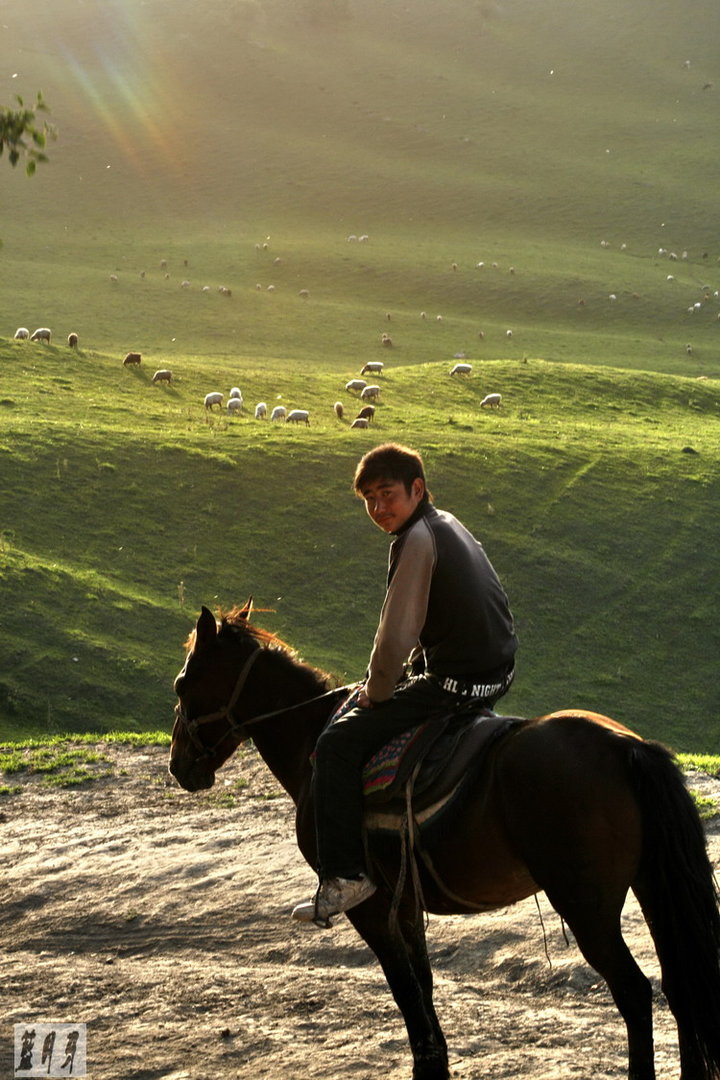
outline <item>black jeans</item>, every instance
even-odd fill
[[[412,678],[398,685],[392,698],[368,708],[356,707],[325,729],[317,742],[314,779],[315,813],[318,848],[318,872],[321,879],[337,876],[347,878],[366,872],[362,832],[363,807],[362,770],[366,762],[384,745],[394,737],[435,716],[438,721],[466,699],[443,688],[437,679],[425,675]],[[491,699],[478,700],[478,708],[492,707],[509,686],[510,678],[502,690]]]

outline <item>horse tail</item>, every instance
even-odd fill
[[[653,936],[662,972],[662,988],[677,1022],[683,1076],[706,1080],[720,1079],[720,917],[717,888],[708,856],[702,822],[671,753],[657,743],[647,742],[632,746],[630,751],[634,788],[640,804],[643,824],[643,844],[638,876],[633,888]]]

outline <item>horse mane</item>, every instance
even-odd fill
[[[324,690],[333,688],[338,685],[338,680],[327,672],[304,661],[296,650],[277,635],[250,622],[245,609],[235,606],[229,612],[219,611],[220,624],[219,637],[227,636],[251,638],[262,648],[277,654],[287,666],[304,673]]]

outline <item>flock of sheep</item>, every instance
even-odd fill
[[[367,375],[381,376],[385,366],[384,361],[367,361],[362,368],[359,378],[353,378],[344,385],[347,393],[358,394],[362,405],[350,426],[359,429],[367,428],[375,416],[375,405],[380,397],[381,387],[376,383],[368,383],[362,376]],[[310,410],[297,408],[288,411],[285,405],[275,405],[270,414],[270,421],[310,425]],[[19,327],[14,334],[15,340],[29,340],[35,342],[51,343],[52,333],[49,328],[38,328],[31,334],[27,328]],[[228,415],[240,415],[244,408],[244,401],[240,387],[232,387],[228,395],[226,407]],[[216,407],[222,409],[225,398],[224,392],[212,391],[204,396],[204,408],[210,412]],[[172,385],[174,375],[170,369],[163,368],[155,371],[151,380],[153,385],[161,384]],[[472,364],[465,362],[454,363],[450,376],[469,376],[472,372]],[[129,351],[122,360],[125,367],[139,366],[142,362],[142,354],[137,351]],[[479,405],[499,408],[502,402],[502,394],[492,393],[485,396]],[[268,414],[268,405],[262,401],[255,404],[254,415],[255,420],[265,420]],[[332,408],[337,418],[343,420],[345,413],[345,405],[337,400]],[[67,338],[68,347],[78,349],[78,334],[72,331]],[[381,335],[381,345],[391,347],[392,341],[388,334]],[[360,236],[358,242],[367,241],[367,236]],[[230,290],[222,290],[230,296]]]
[[[355,428],[367,428],[375,415],[376,405],[381,393],[380,384],[370,383],[360,376],[349,380],[345,385],[346,392],[359,395],[361,406],[350,427]],[[310,413],[308,409],[296,408],[288,411],[285,405],[275,405],[270,414],[270,422],[301,423],[310,425]],[[244,401],[240,387],[233,387],[229,393],[226,404],[228,414],[239,415],[244,408]],[[222,391],[212,391],[204,396],[204,408],[210,412],[216,407],[221,410],[226,397]],[[361,376],[367,374],[381,375],[384,369],[384,363],[379,361],[369,361],[362,367]],[[502,403],[502,396],[499,392],[486,395],[480,403],[481,407],[499,408]],[[472,365],[468,363],[458,363],[450,370],[450,375],[471,375]],[[267,419],[268,407],[264,401],[255,405],[254,416],[257,421]],[[345,404],[337,400],[332,407],[337,418],[341,420],[345,417]],[[155,373],[152,381],[171,381],[172,373],[164,370]]]
[[[382,388],[378,382],[368,382],[363,376],[382,376],[385,366],[383,361],[375,360],[364,364],[359,377],[350,379],[345,385],[345,392],[359,396],[360,407],[350,425],[354,428],[366,428],[373,419]],[[254,408],[255,420],[263,420],[269,417],[270,421],[310,425],[310,413],[308,409],[296,408],[288,410],[284,405],[277,405],[269,412],[267,402],[259,401]],[[229,415],[240,416],[246,407],[239,387],[233,387],[226,398],[221,391],[211,391],[205,395],[203,405],[208,412],[225,407]],[[52,337],[51,329],[41,326],[32,333],[25,327],[19,327],[14,334],[15,339],[50,344]],[[720,290],[712,292],[709,285],[703,285],[702,299],[694,302],[687,310],[691,315],[697,313],[711,301],[720,299]],[[449,372],[451,376],[469,376],[472,372],[472,365],[464,360],[464,353],[457,353],[455,358],[462,361],[454,364]],[[151,380],[153,384],[173,384],[173,373],[170,369],[162,368],[155,371]],[[501,408],[503,395],[495,392],[484,395],[479,407]],[[688,260],[687,250],[679,254],[660,247],[657,253],[658,257],[674,262]],[[123,359],[124,366],[136,366],[142,362],[142,353],[130,350]],[[345,418],[346,406],[337,400],[332,408],[338,420]],[[393,338],[385,331],[380,337],[380,344],[385,349],[393,349]],[[78,349],[78,334],[72,330],[67,337],[68,348]],[[370,236],[350,234],[347,238],[348,242],[367,243]],[[217,291],[226,296],[232,296],[232,290],[222,285]],[[258,251],[267,251],[269,236],[263,244],[254,245]],[[299,295],[304,299],[309,298],[309,291],[303,288]],[[604,239],[600,245],[604,250],[613,246]],[[487,264],[478,261],[475,268],[482,271]],[[687,343],[686,350],[688,355],[693,355],[693,346]],[[507,328],[505,335],[509,340],[513,335],[513,330]],[[183,288],[190,288],[190,282],[184,279],[181,284]],[[164,272],[167,268],[167,260],[162,260],[160,266]],[[110,278],[114,285],[118,283],[118,276],[114,274]],[[458,263],[451,263],[452,271],[459,271]],[[676,276],[668,273],[667,282],[673,282]],[[610,293],[609,300],[617,300],[617,294]],[[422,311],[419,318],[427,319],[427,313]],[[436,315],[435,320],[440,323],[444,316]],[[619,250],[626,251],[627,245],[622,243]],[[508,273],[515,274],[515,268],[511,265]],[[204,293],[211,291],[209,286],[203,286]],[[385,316],[388,321],[393,317],[389,311]],[[492,264],[492,269],[499,269],[497,262]],[[274,259],[275,265],[282,261],[279,257]],[[478,337],[483,338],[485,333],[478,331]],[[578,303],[584,305],[582,298]]]

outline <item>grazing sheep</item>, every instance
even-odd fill
[[[141,353],[132,351],[127,353],[123,361],[124,366],[138,365],[142,362],[142,357]]]
[[[425,320],[427,318],[427,314],[425,311],[421,311],[420,315],[421,319]]]
[[[381,344],[385,347],[392,347],[393,342],[389,334],[383,333],[381,337]]]
[[[365,401],[376,400],[379,396],[381,388],[377,385],[366,385],[361,392],[361,399]]]
[[[43,341],[49,345],[51,341],[51,330],[47,328],[37,328],[30,337],[30,341],[37,342]]]
[[[217,289],[220,294],[228,297],[232,297],[232,291],[229,287],[221,286]]]
[[[293,423],[300,423],[302,422],[309,426],[309,411],[301,409],[293,409],[286,417],[286,423],[292,422]]]
[[[272,284],[271,284],[267,286],[267,291],[275,291],[275,286]]]
[[[207,410],[211,410],[214,405],[221,407],[223,402],[224,396],[221,392],[211,392],[206,395],[204,399],[204,405]]]
[[[374,418],[375,410],[375,405],[369,404],[364,406],[357,415],[357,419],[363,419],[369,422]]]
[[[468,363],[459,363],[454,365],[450,372],[450,375],[469,375],[472,370],[472,365]]]
[[[358,417],[351,423],[351,428],[369,428],[369,420],[366,418]]]
[[[509,328],[506,332],[506,336],[508,339],[512,338],[513,334],[513,331],[510,329]]]
[[[305,299],[309,297],[309,291],[306,289],[301,289],[298,294],[301,298]]]
[[[166,383],[168,385],[172,383],[172,371],[168,369],[159,369],[154,374],[151,380],[152,384]]]
[[[352,379],[345,385],[345,389],[350,392],[355,391],[361,391],[367,386],[367,381],[362,379]]]
[[[485,397],[480,404],[481,407],[486,406],[497,408],[501,407],[502,395],[499,393],[492,393],[485,396]]]
[[[338,419],[342,419],[344,415],[344,407],[342,402],[336,401],[333,407],[335,414]]]
[[[260,402],[256,405],[254,415],[256,419],[265,419],[267,414],[267,406],[265,402]]]
[[[686,352],[689,356],[693,354],[693,347],[691,344],[687,344],[686,347]]]
[[[186,289],[190,288],[191,284],[189,280],[183,280],[181,283],[181,288]]]
[[[280,420],[286,417],[286,410],[285,406],[279,405],[273,408],[271,415],[271,421],[275,421]]]
[[[366,373],[375,373],[377,374],[382,373],[384,367],[384,363],[379,361],[369,361],[371,362],[366,362],[362,369],[360,374],[363,375]]]
[[[367,234],[363,234],[358,237],[358,242],[363,243],[368,241],[369,239],[369,235]]]
[[[23,327],[19,327],[15,332],[14,337],[17,340],[27,340],[30,335],[29,329]]]
[[[111,273],[110,278],[111,283],[116,284],[117,284],[119,280],[117,274],[112,274]]]
[[[230,398],[234,399],[238,398],[242,400],[242,394],[240,388],[235,386],[230,389],[229,396]]]
[[[436,317],[436,321],[438,322],[442,322],[443,320],[443,316],[439,314]]]
[[[233,414],[241,412],[243,405],[243,399],[236,397],[230,397],[227,402],[227,411],[229,414]]]
[[[166,270],[168,265],[166,259],[162,259],[159,264],[161,269]]]
[[[72,332],[68,334],[67,343],[69,348],[78,348],[78,333]]]

